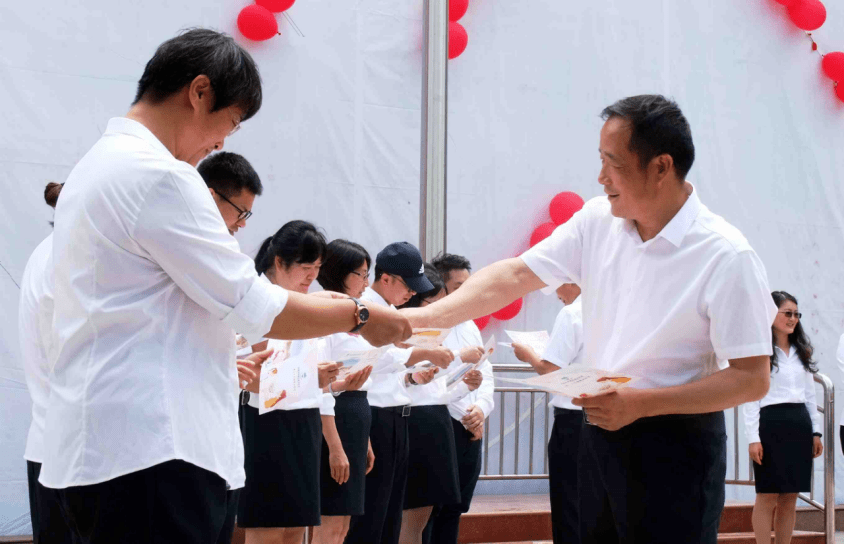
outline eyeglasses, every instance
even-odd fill
[[[401,276],[391,274],[391,276],[399,280],[408,292],[412,295],[416,293],[415,291],[410,288],[409,287],[406,283]]]
[[[233,128],[228,135],[228,137],[230,137],[234,134],[240,129],[241,125],[241,121],[239,120],[236,121],[232,118]]]
[[[222,194],[218,192],[215,193],[228,203],[239,212],[237,219],[237,221],[246,220],[252,216],[252,212],[249,210],[244,210],[240,208]]]
[[[363,273],[355,271],[351,271],[350,273],[355,275],[361,278],[361,279],[365,279],[368,278],[369,274],[369,270],[367,270]]]
[[[785,315],[787,319],[790,319],[796,317],[798,320],[802,318],[802,313],[791,311],[784,311],[780,312],[777,312]]]

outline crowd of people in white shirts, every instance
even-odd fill
[[[372,258],[360,244],[340,238],[331,241],[312,223],[291,220],[266,239],[255,258],[244,254],[232,234],[244,227],[263,185],[244,156],[220,151],[226,138],[260,110],[261,79],[253,59],[229,35],[196,28],[163,43],[145,68],[129,113],[111,120],[103,136],[75,167],[63,185],[49,184],[44,197],[56,208],[54,232],[36,248],[27,265],[22,283],[20,331],[34,418],[26,449],[33,528],[37,542],[165,542],[230,543],[236,519],[250,543],[301,542],[305,526],[314,526],[317,543],[456,542],[460,515],[467,511],[478,479],[485,418],[494,410],[492,369],[487,361],[471,372],[460,372],[484,357],[481,335],[472,321],[538,289],[564,301],[545,354],[514,343],[515,355],[544,374],[577,363],[640,377],[637,386],[590,398],[554,398],[555,423],[548,447],[554,542],[715,542],[725,495],[726,439],[723,410],[744,403],[759,496],[753,515],[759,542],[768,542],[774,506],[778,533],[791,534],[794,499],[811,477],[811,459],[822,451],[814,403],[812,347],[800,325],[796,298],[768,287],[766,269],[741,232],[705,206],[686,177],[695,159],[690,127],[676,103],[656,94],[627,97],[605,108],[599,143],[601,197],[593,199],[550,237],[519,257],[497,262],[473,274],[467,258],[446,253],[425,264],[417,248],[406,242],[391,243]],[[286,408],[259,415],[260,368],[268,358],[291,358],[318,351],[318,386]],[[403,345],[414,327],[452,328],[442,346],[425,349]],[[376,365],[353,374],[343,373],[342,354],[386,346]]]

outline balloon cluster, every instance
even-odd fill
[[[822,68],[825,74],[833,80],[836,96],[844,102],[844,84],[839,84],[844,82],[844,53],[840,52],[823,53],[819,51],[818,46],[812,37],[811,32],[818,29],[825,23],[827,15],[826,6],[819,0],[774,0],[778,3],[786,7],[790,19],[797,27],[806,32],[812,43],[812,50],[818,52],[822,57]]]
[[[466,49],[468,42],[468,35],[464,27],[457,21],[464,16],[468,8],[469,0],[449,0],[449,22],[448,45],[448,58],[453,59],[462,54]]]
[[[548,206],[551,220],[540,225],[532,232],[529,243],[532,247],[551,235],[556,227],[566,222],[578,211],[584,206],[584,200],[574,192],[565,191],[555,195]],[[520,298],[494,313],[474,320],[479,329],[483,330],[489,324],[491,316],[503,322],[512,319],[521,311],[524,299]]]
[[[279,34],[278,22],[273,14],[280,13],[288,9],[294,4],[295,0],[256,0],[254,4],[244,7],[240,12],[237,19],[237,26],[243,36],[254,41],[265,41]]]

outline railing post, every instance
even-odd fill
[[[831,543],[835,542],[835,461],[835,419],[834,385],[830,378],[820,373],[815,373],[814,380],[822,385],[824,394],[824,434],[826,438],[826,446],[824,450],[824,505],[826,542]]]

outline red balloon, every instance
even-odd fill
[[[836,87],[836,94],[839,99],[843,102],[844,102],[844,83],[839,83]]]
[[[844,81],[844,52],[831,52],[824,55],[822,62],[822,67],[827,76],[836,81],[840,82]]]
[[[542,224],[533,231],[530,238],[530,247],[532,247],[540,242],[552,234],[557,225],[552,222],[547,222]]]
[[[255,0],[255,3],[260,6],[265,8],[271,12],[275,13],[279,13],[285,11],[290,8],[294,4],[295,0]]]
[[[462,18],[465,14],[468,8],[469,0],[449,0],[449,21],[457,21]]]
[[[464,27],[460,23],[451,21],[449,25],[448,54],[448,59],[453,59],[462,54],[466,48],[468,43],[468,35]]]
[[[474,319],[474,324],[475,323],[479,330],[483,330],[488,325],[491,318],[491,315],[487,315],[476,319]]]
[[[550,213],[553,223],[557,225],[561,225],[567,221],[578,211],[583,207],[584,203],[583,199],[575,193],[571,192],[561,192],[554,197],[549,205]]]
[[[237,26],[244,37],[254,41],[262,41],[270,39],[278,34],[278,24],[272,13],[264,7],[254,4],[242,9],[237,18]]]
[[[826,9],[823,3],[819,0],[802,0],[789,6],[788,11],[790,17],[793,23],[799,28],[805,31],[813,31],[821,27],[824,23],[826,19]]]
[[[509,320],[515,317],[520,311],[522,309],[523,299],[519,298],[505,307],[498,311],[493,313],[492,316],[499,320],[504,321]]]

